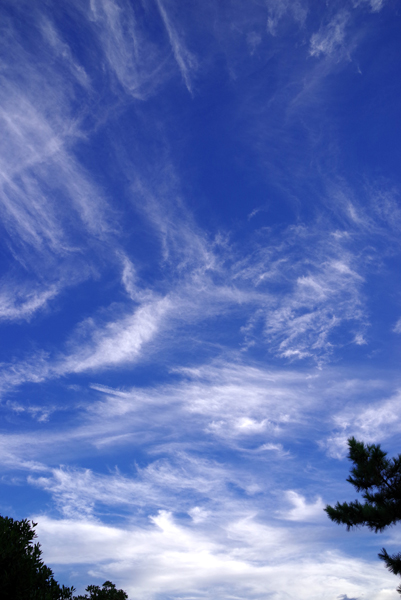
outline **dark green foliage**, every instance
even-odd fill
[[[54,579],[52,570],[43,563],[41,556],[42,552],[39,543],[32,543],[36,536],[34,529],[37,525],[27,520],[15,521],[11,518],[0,516],[0,587],[2,600],[64,600],[71,599],[74,588],[61,587]]]
[[[86,593],[85,595],[74,596],[74,600],[128,600],[128,595],[121,589],[117,590],[115,585],[109,581],[107,581],[102,585],[102,589],[98,586],[93,585],[89,585],[85,591],[89,593],[89,597]]]
[[[355,526],[366,526],[377,533],[401,520],[401,455],[395,458],[388,459],[387,454],[381,450],[380,445],[366,445],[353,437],[348,440],[349,451],[348,458],[355,464],[347,480],[356,488],[357,492],[361,492],[365,502],[361,504],[358,500],[348,503],[337,503],[334,508],[330,506],[326,506],[325,510],[331,520],[339,524],[345,524],[348,530]],[[391,572],[397,575],[401,575],[401,553],[390,556],[383,547],[379,555]],[[401,584],[397,590],[401,595]]]

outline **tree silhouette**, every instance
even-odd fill
[[[41,558],[42,553],[39,543],[33,543],[37,536],[35,530],[36,524],[26,519],[19,521],[13,520],[12,518],[0,516],[0,577],[1,599],[6,600],[71,600],[74,588],[61,587],[54,579],[52,570],[44,564]]]
[[[74,596],[74,600],[128,600],[128,595],[121,589],[117,590],[115,585],[109,581],[105,581],[102,586],[102,590],[99,586],[93,585],[89,585],[86,589],[89,595],[85,594],[85,595]]]
[[[358,500],[348,503],[338,503],[333,507],[327,505],[325,509],[330,519],[339,524],[345,524],[348,530],[354,527],[365,526],[377,533],[401,520],[401,455],[395,458],[388,459],[386,452],[382,451],[380,445],[366,445],[353,437],[348,440],[349,451],[348,458],[355,464],[347,481],[356,488],[357,492],[361,492],[365,502],[361,504]],[[378,555],[385,563],[388,569],[396,575],[401,575],[401,552],[390,556],[384,548]],[[401,584],[396,590],[401,594]]]

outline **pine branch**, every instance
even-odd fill
[[[385,562],[387,567],[393,574],[397,575],[401,575],[401,553],[395,554],[390,556],[384,548],[382,548],[382,551],[378,554],[379,558]]]

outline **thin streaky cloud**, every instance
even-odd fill
[[[193,92],[193,88],[192,77],[194,72],[197,69],[198,63],[195,57],[185,46],[179,36],[174,26],[171,18],[162,0],[156,0],[158,7],[168,35],[173,53],[188,91],[192,96]]]
[[[155,335],[165,314],[168,310],[170,304],[167,297],[141,307],[132,315],[119,322],[109,323],[103,331],[94,329],[89,325],[89,336],[92,337],[91,344],[86,348],[79,348],[62,362],[59,371],[67,373],[73,372],[77,373],[107,366],[118,365],[131,362],[138,356],[144,343],[149,342]]]
[[[31,289],[33,290],[22,289],[16,292],[15,287],[0,294],[0,319],[9,320],[18,320],[22,319],[29,320],[37,311],[46,307],[49,301],[56,297],[59,292],[58,286],[52,284],[49,289],[45,290]]]
[[[347,236],[338,238],[333,231],[328,234],[320,234],[316,235],[315,231],[301,227],[287,233],[286,237],[276,246],[272,245],[258,250],[257,258],[247,262],[243,261],[237,268],[236,278],[253,280],[258,289],[268,289],[279,281],[286,284],[282,295],[266,297],[266,308],[259,308],[243,328],[246,342],[251,342],[255,333],[261,328],[269,342],[270,349],[288,358],[304,358],[316,355],[318,360],[331,352],[336,329],[345,322],[360,323],[362,328],[367,325],[362,292],[364,277],[358,271],[362,269],[356,256],[347,245]],[[303,247],[302,260],[298,260],[300,246]]]
[[[374,12],[378,12],[382,9],[385,4],[385,0],[353,0],[353,3],[354,7],[358,7],[358,6],[366,4],[370,5],[371,11]]]
[[[78,63],[74,58],[70,47],[66,42],[62,40],[59,33],[49,18],[43,16],[41,25],[41,29],[43,37],[52,48],[57,56],[63,58],[72,74],[81,85],[85,88],[90,88],[90,80],[83,66]]]
[[[141,27],[135,14],[135,7],[130,3],[124,0],[91,0],[88,13],[84,12],[86,18],[93,23],[93,31],[98,40],[100,49],[105,55],[110,68],[117,78],[127,93],[135,99],[145,100],[154,93],[169,77],[169,70],[163,50],[158,43],[152,41],[151,37]]]

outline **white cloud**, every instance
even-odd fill
[[[401,333],[401,317],[396,323],[393,329],[393,332],[396,333]]]
[[[170,16],[165,7],[164,1],[160,0],[156,0],[164,24],[167,31],[174,56],[182,75],[183,79],[188,90],[192,95],[193,89],[191,78],[193,73],[197,68],[198,64],[195,57],[183,44],[179,36]]]
[[[252,488],[252,478],[240,474],[225,465],[177,451],[170,459],[159,459],[150,463],[144,468],[137,467],[134,476],[123,475],[116,471],[105,475],[92,472],[90,469],[69,469],[61,467],[39,477],[29,476],[28,482],[36,487],[43,488],[51,494],[57,506],[64,516],[71,518],[95,517],[108,511],[112,514],[120,507],[125,509],[156,510],[163,508],[168,510],[186,512],[191,515],[206,515],[207,509],[199,508],[193,513],[194,504],[204,503],[215,511],[223,509],[224,504],[230,505],[233,512],[238,509],[237,502],[227,486],[230,482],[246,490]]]
[[[58,294],[59,290],[57,285],[50,285],[48,289],[44,290],[18,288],[18,286],[12,285],[8,282],[4,282],[3,290],[0,294],[0,320],[19,320],[23,319],[28,320],[39,310],[45,308],[50,300],[52,300]]]
[[[359,333],[355,335],[354,342],[355,344],[360,346],[362,345],[366,345],[367,343],[367,342],[362,334]]]
[[[150,522],[121,528],[85,520],[54,520],[48,517],[34,516],[46,563],[53,567],[86,565],[89,572],[99,577],[110,578],[126,590],[131,598],[151,600],[161,594],[177,595],[187,598],[210,598],[210,588],[223,599],[248,597],[255,600],[279,594],[294,598],[294,586],[296,582],[296,597],[302,600],[320,600],[346,594],[353,597],[367,594],[373,600],[385,600],[395,596],[393,576],[383,571],[381,564],[364,562],[351,557],[324,550],[302,530],[296,535],[288,529],[264,525],[250,515],[240,520],[229,519],[218,527],[206,532],[201,523],[186,526],[177,522],[170,512],[162,511],[150,517]]]
[[[13,411],[17,413],[27,413],[31,415],[33,419],[37,420],[39,423],[43,423],[49,420],[50,415],[56,411],[61,409],[55,406],[41,406],[26,404],[23,405],[17,402],[13,401],[7,401],[6,406]]]
[[[321,233],[317,235],[314,230],[301,227],[287,232],[276,246],[272,245],[260,250],[259,254],[240,264],[235,277],[241,280],[252,280],[259,290],[265,289],[265,307],[261,307],[262,302],[243,330],[246,342],[259,339],[261,327],[271,351],[283,357],[300,359],[314,356],[319,362],[331,353],[336,344],[334,336],[337,330],[347,322],[351,323],[360,322],[362,326],[366,326],[363,305],[362,286],[364,282],[363,276],[358,272],[360,268],[355,254],[347,247],[348,239],[328,236]]]
[[[85,16],[94,24],[93,31],[98,40],[99,49],[105,54],[110,69],[115,75],[127,93],[136,99],[145,100],[169,77],[169,71],[166,67],[165,49],[159,47],[139,24],[135,12],[135,7],[129,2],[125,0],[90,0],[90,11]]]
[[[59,33],[49,18],[42,16],[41,29],[43,37],[53,50],[56,56],[60,57],[64,60],[72,74],[81,85],[87,89],[90,85],[90,80],[83,66],[79,64],[73,56],[71,49],[67,43],[63,41]]]
[[[83,112],[90,93],[90,85],[84,69],[73,57],[71,49],[62,39],[54,24],[39,12],[33,17],[32,28],[39,31],[48,45],[38,44],[35,52],[26,52],[25,41],[10,23],[9,34],[2,39],[2,53],[12,67],[1,72],[0,121],[2,129],[0,144],[0,205],[2,209],[2,238],[9,257],[10,272],[2,279],[3,287],[0,302],[0,318],[11,320],[29,319],[39,310],[44,308],[64,289],[91,277],[94,271],[95,254],[88,249],[99,247],[99,239],[104,243],[115,227],[115,219],[99,188],[76,158],[73,151],[74,144],[85,136],[80,129],[80,121],[73,113],[77,90],[82,97]],[[60,63],[48,57],[63,59],[68,69],[60,68]]]
[[[298,0],[269,0],[267,3],[268,11],[267,30],[273,36],[277,34],[277,30],[279,23],[283,18],[284,16],[288,15],[296,21],[301,27],[304,23],[308,12],[307,6]]]
[[[143,345],[154,337],[160,326],[161,322],[169,308],[170,304],[168,297],[142,306],[131,315],[120,320],[108,323],[103,329],[97,329],[93,327],[93,321],[88,323],[90,342],[85,344],[77,344],[78,348],[63,360],[57,370],[61,373],[81,372],[102,367],[126,364],[135,360],[140,353]],[[89,334],[85,333],[85,323],[81,327],[85,337]]]
[[[46,460],[50,447],[57,447],[59,455],[72,446],[81,457],[91,448],[96,447],[102,452],[121,445],[138,444],[154,445],[167,455],[178,456],[178,450],[187,451],[186,441],[197,431],[197,443],[191,443],[194,451],[205,443],[213,442],[246,453],[252,452],[262,460],[267,459],[267,450],[275,450],[277,460],[288,460],[288,454],[282,448],[282,438],[288,436],[290,431],[297,431],[311,410],[316,410],[317,399],[321,397],[321,387],[325,385],[326,378],[311,380],[306,373],[270,371],[237,363],[215,363],[174,373],[173,378],[179,377],[179,382],[159,385],[147,389],[136,387],[124,390],[113,390],[97,385],[92,387],[102,393],[102,399],[89,406],[81,415],[79,424],[66,428],[61,432],[51,427],[46,433],[42,431],[39,444],[36,434],[21,436],[6,435],[2,438],[17,462],[21,460],[36,459]],[[181,463],[191,467],[189,480],[196,480],[194,472],[198,467],[187,458]],[[151,471],[159,480],[164,470]],[[245,479],[247,489],[256,482]],[[207,484],[202,481],[201,488],[208,489]],[[247,441],[252,432],[252,445]],[[220,471],[217,478],[225,479]],[[35,376],[40,382],[40,374]],[[209,471],[207,478],[212,479]],[[145,421],[148,425],[142,428]],[[148,424],[150,413],[152,417]]]
[[[147,290],[141,290],[138,284],[138,279],[136,270],[133,264],[129,258],[125,255],[121,253],[118,255],[122,262],[123,267],[122,274],[122,283],[127,293],[132,300],[139,302],[149,300],[151,299],[152,293]]]
[[[189,510],[188,513],[191,517],[195,524],[196,523],[201,523],[201,522],[206,520],[210,514],[208,511],[198,506],[195,506],[195,507]]]
[[[40,539],[50,563],[72,569],[78,564],[92,576],[116,579],[136,598],[176,597],[262,600],[266,598],[331,599],[337,595],[385,600],[396,586],[380,566],[330,551],[326,527],[317,522],[324,506],[317,487],[323,480],[301,453],[319,437],[329,437],[328,448],[334,454],[353,427],[365,438],[400,433],[399,395],[387,401],[369,406],[353,400],[363,388],[361,381],[345,382],[340,369],[327,370],[323,364],[334,348],[353,341],[363,353],[366,320],[364,298],[366,266],[360,256],[362,235],[381,229],[374,220],[387,224],[397,203],[396,194],[375,194],[375,208],[363,210],[355,199],[333,202],[348,218],[318,218],[314,223],[256,233],[250,243],[243,230],[234,232],[230,243],[228,234],[205,233],[192,218],[162,137],[172,135],[182,150],[180,133],[155,105],[170,109],[163,96],[147,110],[144,103],[176,70],[174,58],[188,91],[193,94],[198,66],[195,32],[183,30],[179,3],[172,1],[91,0],[79,9],[86,19],[73,34],[88,36],[85,52],[94,53],[96,68],[80,61],[53,21],[41,17],[39,27],[43,50],[52,60],[38,61],[15,44],[15,73],[0,94],[2,127],[0,189],[7,239],[21,270],[0,296],[0,319],[28,319],[49,305],[63,287],[87,278],[104,259],[107,273],[83,301],[87,317],[92,299],[98,304],[88,319],[78,312],[66,345],[53,345],[53,331],[46,337],[48,352],[33,352],[2,366],[1,386],[6,390],[25,382],[52,384],[23,387],[23,400],[2,405],[5,415],[21,433],[2,433],[0,458],[6,472],[29,473],[29,484],[48,494],[65,519],[38,516]],[[273,120],[289,119],[286,105],[279,116],[265,91],[277,77],[259,77],[262,64],[273,67],[287,95],[311,74],[301,69],[298,78],[288,75],[275,40],[261,36],[268,10],[268,30],[275,35],[284,16],[306,26],[306,9],[300,1],[271,1],[266,5],[227,3],[227,37],[241,36],[243,46],[230,53],[221,38],[212,69],[242,52],[253,66],[244,79],[224,83],[223,103],[246,84],[246,106],[254,118],[254,79]],[[108,208],[107,195],[79,162],[85,147],[117,135],[125,123],[116,112],[129,112],[131,128],[120,144],[138,144],[135,150],[117,145],[110,172],[120,179],[108,192],[121,211],[121,220]],[[346,52],[348,17],[344,11],[310,38],[310,54],[336,60]],[[322,371],[270,367],[281,359],[315,357]],[[207,25],[212,47],[223,5],[207,3],[194,13],[213,16]],[[131,227],[130,193],[139,223],[150,247],[142,247]],[[18,278],[23,269],[40,274],[23,286]],[[53,416],[54,396],[65,411],[60,420]],[[147,31],[147,18],[155,18],[156,41]],[[269,130],[264,120],[254,119],[264,137]],[[245,358],[248,347],[260,358],[264,364]],[[304,31],[296,54],[307,53]],[[278,499],[290,504],[277,518]],[[307,478],[312,488],[306,496],[299,491]],[[75,308],[67,303],[67,329]],[[239,145],[243,117],[236,115]],[[100,382],[87,388],[88,372]],[[194,354],[202,364],[187,368]],[[165,157],[155,161],[150,145]],[[103,115],[91,114],[99,100]],[[240,325],[246,341],[241,355]],[[230,13],[234,4],[241,14],[238,19]],[[123,472],[105,468],[118,462]],[[126,150],[127,166],[118,163]],[[190,112],[204,105],[194,100]],[[370,0],[372,11],[382,3]],[[43,395],[39,403],[29,397]],[[361,237],[352,245],[356,230]]]
[[[350,16],[347,11],[342,11],[336,14],[327,25],[321,27],[318,32],[312,35],[310,41],[310,54],[317,57],[321,54],[328,56],[339,58],[342,58],[346,50],[345,43],[345,31],[349,21]]]
[[[150,186],[137,176],[132,186],[132,194],[133,202],[137,210],[147,218],[160,240],[163,260],[174,267],[175,275],[179,276],[192,271],[192,275],[202,274],[206,271],[218,268],[219,264],[216,251],[216,244],[197,226],[181,195],[176,174],[168,160],[165,164],[158,164],[157,171],[159,175],[153,178]]]
[[[25,76],[26,84],[22,90],[14,81],[4,83],[0,101],[0,117],[3,133],[0,149],[1,156],[0,169],[0,201],[3,207],[3,222],[13,239],[17,233],[19,243],[24,243],[41,252],[48,250],[61,256],[78,250],[67,231],[71,226],[69,222],[71,216],[79,216],[77,231],[82,227],[92,235],[101,236],[110,229],[111,212],[109,212],[100,192],[67,149],[67,142],[80,135],[71,122],[68,112],[68,103],[61,90],[54,94],[47,81],[43,81],[43,89],[39,90],[31,83],[37,78],[42,79],[34,66],[27,64]],[[48,104],[55,94],[54,104]]]
[[[385,3],[385,0],[353,0],[353,3],[354,7],[357,7],[364,4],[369,4],[372,12],[379,12],[383,7]]]
[[[319,496],[313,503],[307,503],[306,498],[300,494],[292,490],[289,490],[284,494],[288,502],[294,506],[291,509],[286,511],[279,511],[278,516],[283,519],[292,521],[311,522],[322,520],[322,518],[327,516],[323,511],[325,504]]]
[[[401,413],[400,402],[401,394],[398,390],[391,398],[377,402],[372,402],[366,407],[358,403],[341,411],[333,417],[335,431],[327,440],[324,444],[328,449],[329,454],[334,457],[341,458],[346,454],[348,438],[352,436],[367,443],[381,443],[392,436],[397,435],[401,432]]]

